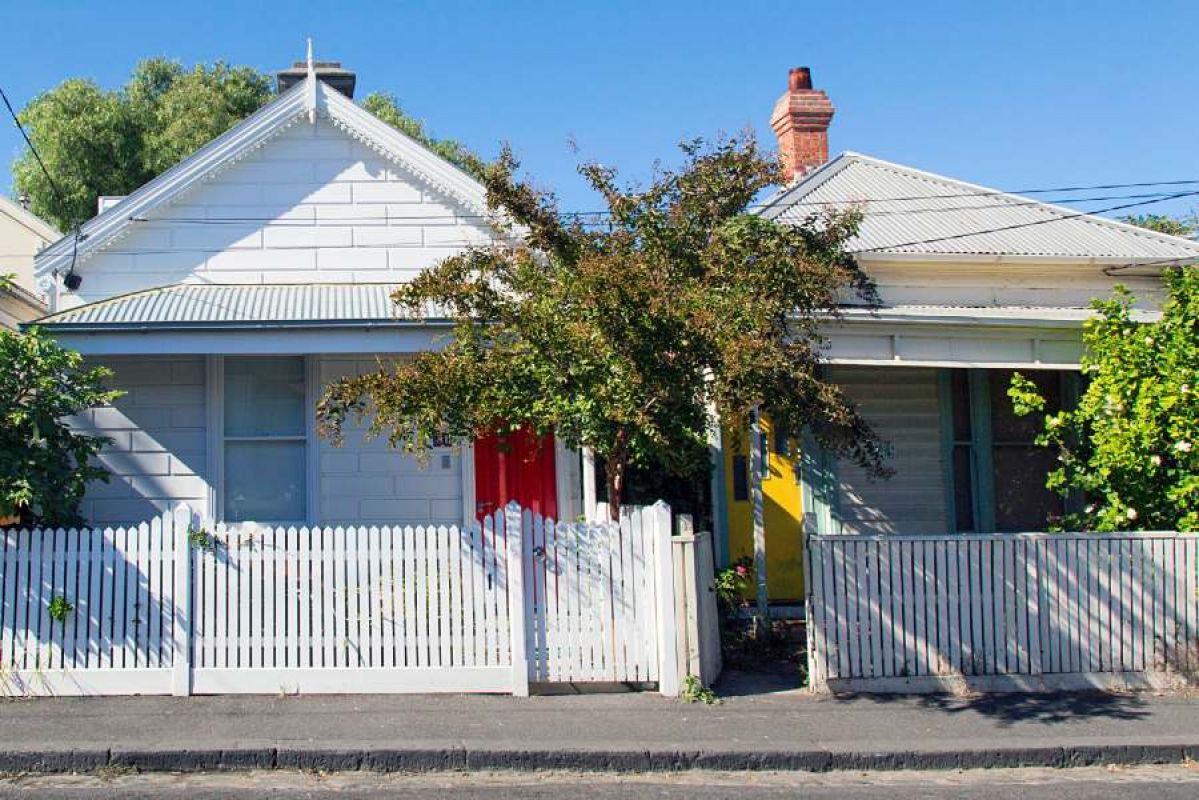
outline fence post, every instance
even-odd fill
[[[655,560],[654,564],[656,583],[659,672],[659,691],[663,696],[678,697],[680,680],[677,647],[677,628],[675,612],[675,593],[674,566],[672,552],[672,524],[670,507],[660,500],[649,509],[652,526]]]
[[[187,696],[191,694],[191,665],[190,661],[192,628],[191,614],[192,554],[189,538],[189,529],[193,521],[193,514],[187,505],[179,504],[170,515],[173,544],[174,583],[173,594],[174,605],[172,639],[173,646],[172,669],[172,691],[175,696]]]
[[[505,527],[507,547],[509,619],[512,678],[512,691],[515,696],[527,697],[529,693],[527,646],[527,629],[526,606],[524,586],[524,532],[522,528],[522,514],[520,506],[514,500],[505,507]]]

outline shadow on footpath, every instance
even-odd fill
[[[1146,700],[1139,694],[1094,691],[1043,693],[1000,693],[963,695],[941,694],[887,694],[845,693],[818,698],[806,694],[798,673],[791,669],[778,668],[758,670],[725,670],[714,688],[719,696],[727,698],[775,697],[786,694],[796,694],[795,701],[815,700],[830,705],[862,709],[867,707],[892,706],[936,711],[954,715],[973,713],[992,720],[1004,727],[1024,722],[1051,725],[1090,720],[1131,721],[1150,716]]]
[[[880,705],[896,704],[944,712],[948,714],[974,713],[995,720],[1002,726],[1031,722],[1049,725],[1096,719],[1119,720],[1135,720],[1150,716],[1145,700],[1135,694],[1121,694],[1097,691],[1050,693],[999,693],[962,696],[945,694],[910,695],[888,694],[845,694],[836,696],[836,701],[855,704],[868,703]]]

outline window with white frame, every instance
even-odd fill
[[[269,357],[225,357],[223,381],[223,518],[229,522],[245,521],[296,522],[307,517],[307,394],[305,362],[303,356]]]

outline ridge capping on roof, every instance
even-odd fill
[[[80,227],[77,262],[82,262],[128,233],[131,220],[175,199],[234,164],[277,135],[313,112],[386,158],[404,167],[433,189],[449,196],[476,212],[487,214],[486,193],[481,184],[470,175],[378,118],[319,79],[309,78],[291,88],[174,166],[155,177]],[[64,235],[37,255],[34,272],[38,278],[65,268],[72,258],[72,234]]]
[[[784,188],[768,199],[757,212],[770,219],[780,220],[789,210],[854,165],[865,165],[894,173],[906,178],[942,185],[966,198],[1011,202],[1010,206],[988,204],[991,208],[963,206],[960,210],[971,213],[1004,212],[1020,208],[1057,215],[1061,221],[1093,225],[1109,232],[1145,240],[1185,253],[1172,260],[1199,259],[1199,242],[1150,230],[1116,220],[922,170],[853,151],[844,151],[790,186]],[[938,216],[943,208],[912,209],[909,216],[921,216],[923,225],[911,226],[912,234],[887,245],[865,248],[854,255],[879,260],[910,260],[914,259],[1055,262],[1108,264],[1163,261],[1162,255],[1147,254],[1141,258],[1121,255],[955,251],[926,248],[919,250],[895,250],[901,243],[919,245],[921,239],[930,239],[934,243],[954,239],[966,239],[1000,233],[1018,236],[1022,229],[1051,225],[1058,220],[1013,225],[1009,231],[980,228],[973,232],[954,231],[954,235],[941,239],[929,230],[947,218]],[[856,196],[828,200],[823,206],[846,206],[862,202],[887,202],[889,197]],[[940,197],[931,194],[929,200],[948,199],[943,192]],[[821,204],[815,203],[812,210],[818,209]]]

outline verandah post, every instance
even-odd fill
[[[191,694],[191,665],[190,658],[192,631],[191,608],[192,562],[193,557],[188,531],[196,518],[186,504],[179,504],[168,516],[167,522],[171,525],[173,544],[173,564],[174,568],[172,644],[173,648],[172,665],[172,690],[174,696],[187,696]]]
[[[514,500],[505,507],[505,529],[507,546],[509,623],[512,678],[512,691],[514,696],[527,697],[529,693],[527,646],[527,626],[525,608],[524,573],[524,532],[522,528],[522,514],[520,506]]]
[[[668,697],[678,697],[680,680],[677,646],[677,623],[675,611],[675,588],[672,546],[672,531],[671,508],[660,499],[647,512],[651,519],[657,606],[655,610],[658,636],[659,693]]]

